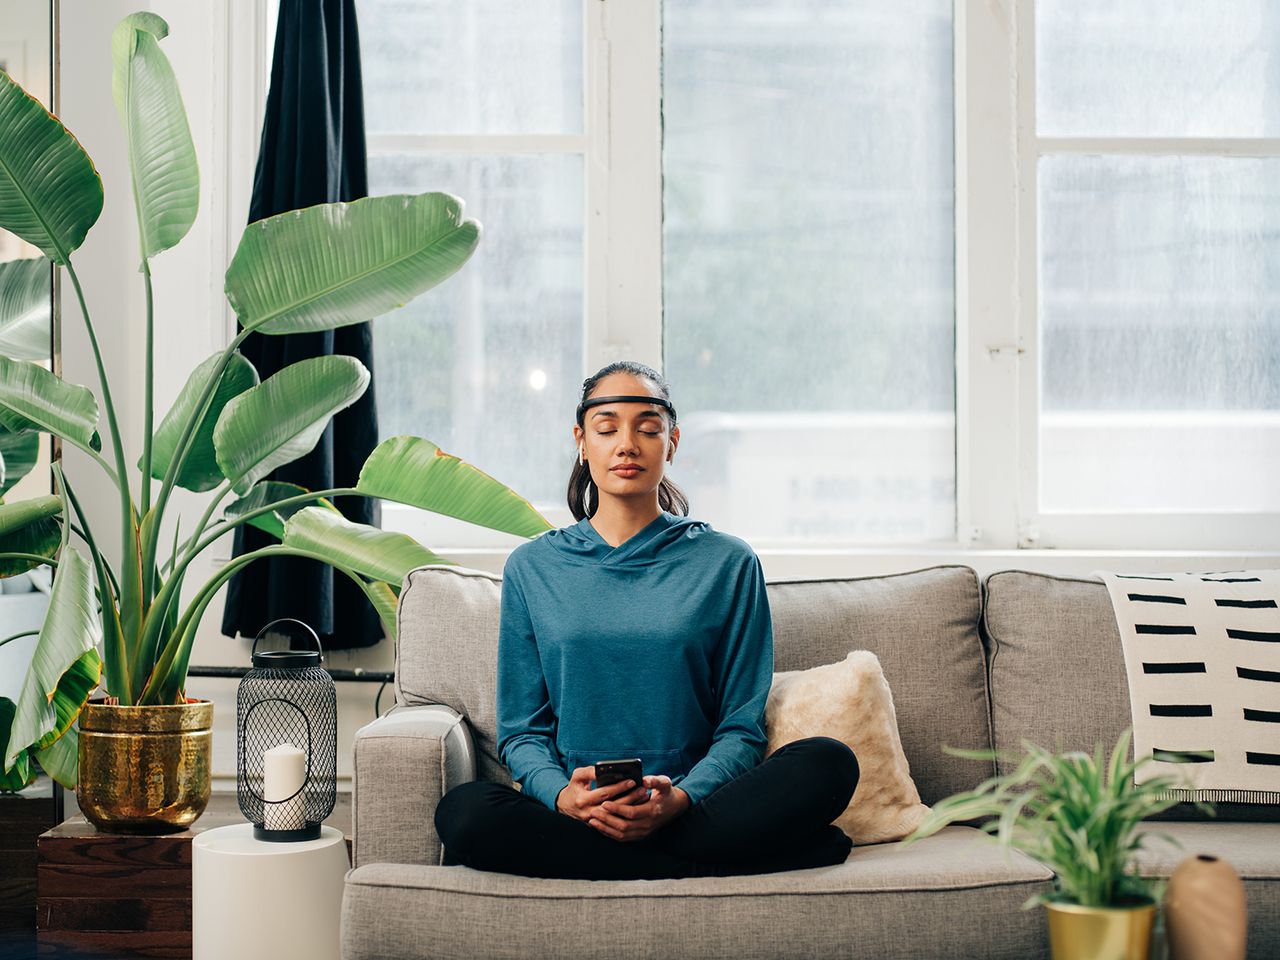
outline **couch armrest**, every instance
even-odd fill
[[[476,763],[473,737],[463,717],[449,706],[433,704],[398,707],[357,731],[354,742],[353,825],[353,866],[382,862],[430,865],[441,864],[442,846],[434,826],[434,812],[439,799],[455,785],[476,779]]]

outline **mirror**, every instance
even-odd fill
[[[0,228],[0,356],[37,362],[60,375],[60,342],[57,320],[55,278],[51,265],[38,249]],[[56,114],[56,56],[57,0],[0,0],[0,68]],[[52,492],[50,435],[31,432],[16,434],[0,426],[0,497],[9,503]]]
[[[38,249],[0,228],[0,356],[39,363],[61,375],[60,344],[54,270]],[[0,0],[0,68],[56,114],[57,34],[58,0]],[[44,566],[24,574],[0,578],[0,642],[18,635],[19,639],[0,645],[0,695],[16,701],[37,640],[31,632],[39,629],[46,615],[50,567]],[[53,493],[51,436],[33,431],[13,433],[0,425],[0,499],[11,503]]]

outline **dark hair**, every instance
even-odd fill
[[[568,506],[576,521],[594,515],[599,505],[598,494],[587,463],[578,463],[575,455],[567,492]],[[616,372],[626,372],[650,381],[664,399],[670,400],[669,385],[663,376],[647,365],[633,361],[618,361],[607,365],[583,382],[579,403],[587,399],[600,380]],[[689,500],[675,483],[664,475],[658,489],[659,508],[674,514],[688,516]],[[677,426],[676,415],[667,407],[660,407],[667,419],[669,431]],[[577,417],[577,425],[584,428],[584,412],[579,410]]]

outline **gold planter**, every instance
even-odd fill
[[[1053,960],[1147,960],[1157,905],[1152,902],[1116,907],[1086,907],[1075,904],[1050,902],[1045,905],[1048,912],[1049,936]]]
[[[79,776],[76,790],[77,802],[85,817],[102,831],[130,833],[160,833],[184,830],[204,812],[210,796],[210,780],[213,704],[209,701],[190,700],[185,704],[123,707],[90,701],[79,717]]]

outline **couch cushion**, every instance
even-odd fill
[[[866,649],[878,656],[892,693],[902,745],[922,801],[931,805],[951,793],[972,788],[992,773],[992,765],[946,755],[941,746],[986,749],[991,747],[983,650],[977,628],[981,605],[977,574],[965,565],[948,565],[888,576],[847,579],[770,581],[767,587],[774,627],[776,671],[802,670],[843,660],[852,649]]]
[[[849,956],[888,958],[980,957],[1034,958],[1047,955],[1043,912],[1019,909],[1025,899],[1048,888],[1051,873],[1019,853],[1005,854],[992,842],[971,828],[950,827],[910,848],[887,844],[854,848],[847,862],[838,866],[749,876],[664,880],[591,881],[527,878],[457,866],[439,867],[370,864],[348,874],[342,917],[343,960],[430,957],[577,957],[597,959],[604,953],[631,958],[664,958],[675,955],[742,960],[757,958]]]
[[[774,634],[776,671],[800,670],[843,660],[852,649],[868,649],[878,656],[894,696],[902,744],[923,802],[932,803],[951,793],[973,787],[991,772],[991,766],[944,755],[941,744],[980,749],[990,747],[984,658],[977,628],[981,608],[977,575],[967,566],[941,566],[908,573],[855,579],[783,580],[767,582]],[[501,578],[484,571],[439,564],[416,568],[407,576],[399,603],[396,666],[397,700],[406,703],[445,703],[467,717],[476,739],[478,775],[483,779],[511,783],[496,754],[496,664]]]
[[[986,578],[982,629],[988,646],[993,733],[996,750],[1020,752],[1023,737],[1049,749],[1092,751],[1099,742],[1109,749],[1132,722],[1125,666],[1120,638],[1107,588],[1101,579],[1057,576],[1010,569],[993,573]],[[1263,804],[1217,803],[1218,820],[1280,820],[1280,806]],[[1179,804],[1160,819],[1200,819],[1192,805]]]
[[[409,704],[445,703],[467,718],[476,745],[477,778],[511,785],[511,776],[496,756],[496,675],[502,577],[485,571],[449,565],[428,565],[409,572],[403,585],[397,613],[395,684],[397,702]]]

